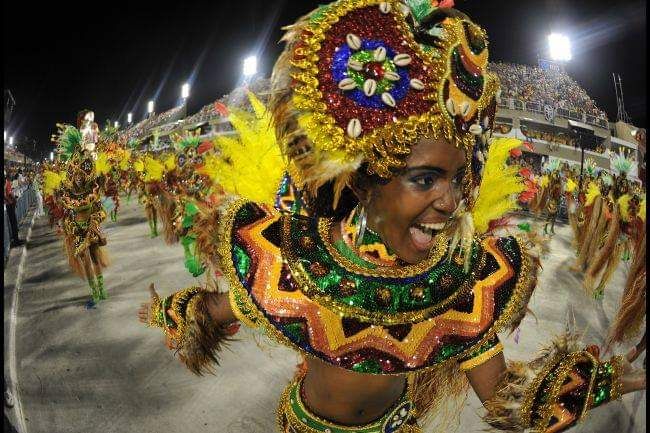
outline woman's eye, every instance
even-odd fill
[[[437,179],[437,177],[432,175],[427,175],[423,176],[419,176],[412,179],[412,182],[419,186],[429,186],[434,184]]]

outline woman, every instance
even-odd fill
[[[192,287],[161,300],[151,285],[152,300],[137,311],[142,322],[161,327],[188,367],[198,375],[210,369],[220,347],[236,329],[236,321],[265,330],[272,338],[300,351],[305,361],[282,396],[276,419],[281,432],[418,432],[428,412],[440,418],[442,405],[462,393],[468,380],[489,411],[485,420],[498,428],[514,430],[533,426],[539,430],[558,431],[572,426],[587,410],[621,394],[646,386],[643,378],[629,374],[623,358],[600,362],[596,347],[581,351],[567,340],[559,341],[547,356],[527,364],[514,363],[507,369],[496,331],[508,326],[513,330],[523,317],[533,287],[538,263],[520,239],[487,236],[489,222],[512,209],[523,186],[515,168],[504,165],[510,150],[520,143],[507,140],[491,145],[488,153],[484,133],[493,122],[498,82],[487,70],[487,46],[484,31],[459,12],[427,2],[408,7],[393,1],[343,0],[319,8],[288,28],[285,50],[274,67],[270,105],[278,144],[288,161],[271,148],[232,146],[221,150],[227,173],[216,170],[213,177],[227,192],[217,205],[203,207],[192,228],[205,264],[225,275],[228,294]],[[284,166],[291,175],[283,178],[277,201],[264,195],[262,189],[280,180]],[[252,183],[259,160],[267,161],[264,182]],[[251,164],[234,167],[244,151]],[[551,397],[542,403],[539,394]]]

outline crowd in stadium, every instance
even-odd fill
[[[498,62],[490,63],[490,69],[498,75],[501,82],[502,98],[511,98],[528,102],[539,102],[543,104],[587,114],[603,119],[607,119],[606,113],[596,105],[583,88],[573,79],[563,72],[548,70],[526,65]]]

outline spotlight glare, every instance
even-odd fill
[[[132,123],[132,113],[128,113],[127,117],[127,121],[129,124]]]
[[[249,77],[257,73],[257,60],[256,56],[249,56],[244,60],[243,67],[243,75],[247,77]]]
[[[562,61],[568,61],[572,59],[571,46],[570,41],[568,37],[560,34],[553,33],[548,36],[549,49],[551,60]]]
[[[188,83],[186,83],[182,85],[181,93],[181,97],[184,99],[186,99],[189,97],[189,93],[190,87]]]
[[[154,101],[152,100],[151,99],[148,103],[148,112],[149,114],[153,113],[154,109]]]

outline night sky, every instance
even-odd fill
[[[274,60],[282,49],[278,42],[283,27],[323,2],[302,0],[227,1],[127,2],[32,2],[4,1],[4,89],[10,89],[16,100],[16,110],[8,128],[8,135],[34,137],[43,157],[53,148],[49,140],[57,122],[75,123],[76,112],[84,108],[93,108],[101,128],[108,118],[125,126],[127,112],[132,111],[136,123],[145,116],[147,100],[155,99],[157,113],[172,108],[180,98],[180,87],[185,80],[191,83],[189,114],[217,99],[240,83],[243,58],[251,54],[259,55],[259,73],[269,77]],[[613,120],[617,113],[611,73],[621,74],[627,111],[636,126],[646,127],[646,1],[556,0],[524,0],[514,1],[456,0],[456,8],[466,13],[487,30],[490,39],[491,59],[519,63],[536,64],[538,56],[546,53],[546,37],[552,31],[567,33],[573,42],[573,59],[567,67],[568,73],[580,83]]]

